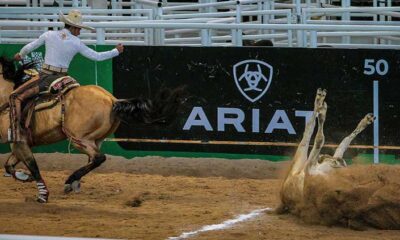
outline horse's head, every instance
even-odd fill
[[[32,69],[36,63],[32,62],[26,63],[18,66],[14,61],[9,59],[2,55],[0,58],[0,106],[8,102],[9,96],[12,92],[15,89],[24,83],[27,79],[24,70],[28,69]]]
[[[4,56],[3,56],[1,57],[0,58],[0,80],[11,82],[14,84],[14,89],[18,87],[23,84],[26,80],[26,75],[25,70],[34,68],[36,64],[35,62],[31,62],[25,63],[20,66],[17,66],[14,61],[9,59]]]
[[[1,76],[2,80],[9,81],[13,82],[15,77],[16,69],[16,68],[13,61],[11,60],[10,60],[4,56],[3,55],[0,59]]]
[[[10,95],[14,88],[14,84],[13,79],[15,75],[15,67],[12,61],[11,61],[4,57],[0,57],[0,106],[7,103],[9,99],[9,95]]]

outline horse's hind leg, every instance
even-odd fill
[[[327,106],[326,102],[324,102],[322,107],[318,110],[318,129],[315,138],[313,147],[310,153],[307,162],[308,160],[308,166],[312,166],[311,165],[316,163],[321,150],[324,144],[325,140],[323,129],[326,116]]]
[[[375,115],[374,117],[372,113],[369,113],[361,120],[355,130],[348,136],[342,140],[342,141],[336,150],[334,156],[336,158],[343,158],[344,152],[346,151],[350,144],[353,139],[369,125],[375,120]]]
[[[81,151],[81,152],[86,154],[89,158],[88,164],[80,168],[71,174],[66,180],[64,188],[64,192],[67,193],[74,191],[79,193],[80,187],[80,179],[88,173],[98,167],[106,160],[106,156],[100,152],[98,147],[94,141],[82,141],[78,143],[74,143],[74,147]]]
[[[48,201],[49,193],[48,189],[42,177],[41,176],[40,171],[37,164],[32,152],[30,148],[26,143],[22,142],[21,143],[17,143],[11,144],[12,153],[16,156],[15,157],[23,162],[31,173],[32,175],[33,180],[35,180],[37,185],[38,191],[37,201],[41,203],[45,203]]]
[[[281,192],[281,204],[276,208],[275,213],[282,214],[288,212],[291,207],[289,206],[293,205],[293,201],[292,197],[287,197],[293,194],[288,192],[289,190],[291,193],[294,187],[297,191],[303,192],[303,183],[301,182],[301,178],[293,178],[295,175],[300,176],[304,169],[305,164],[307,163],[309,146],[312,135],[314,131],[316,118],[325,106],[324,101],[326,96],[326,91],[319,88],[317,91],[314,103],[314,110],[311,119],[309,119],[306,125],[301,142],[299,144],[295,154],[293,158],[293,161],[289,171],[282,185]],[[297,185],[298,187],[294,186]]]
[[[315,126],[315,120],[318,115],[320,110],[323,106],[326,95],[326,91],[325,89],[323,90],[319,88],[317,91],[314,103],[314,109],[313,114],[311,118],[307,123],[304,131],[302,140],[299,144],[295,154],[293,158],[293,164],[291,168],[290,172],[295,173],[296,173],[302,170],[304,165],[307,161],[308,157],[307,156],[310,142]]]

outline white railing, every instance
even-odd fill
[[[86,7],[86,1],[69,1],[85,7],[79,7],[86,25],[96,27],[97,33],[82,31],[81,37],[85,43],[112,44],[119,42],[129,45],[170,45],[241,46],[244,40],[253,40],[270,39],[277,46],[317,47],[321,45],[380,48],[397,48],[400,43],[400,39],[397,32],[399,23],[391,18],[400,16],[400,7],[390,7],[391,1],[386,2],[388,7],[350,7],[350,0],[342,0],[342,7],[330,5],[333,1],[323,0],[294,0],[285,3],[271,0],[254,0],[228,1],[191,4],[187,3],[171,3],[167,1],[145,0],[136,0],[129,2],[139,9],[120,9],[125,2],[114,0],[108,2],[114,9],[93,9]],[[0,9],[0,43],[24,43],[34,40],[43,32],[50,28],[57,29],[63,25],[56,22],[60,9],[65,15],[71,8],[60,8],[46,7],[40,8],[9,7]],[[355,16],[369,18],[364,21],[351,19]],[[374,5],[379,6],[378,2],[374,0]]]
[[[47,7],[43,8],[37,7],[29,7],[25,8],[19,7],[8,7],[6,8],[0,8],[0,18],[4,18],[1,16],[4,14],[33,14],[38,15],[39,18],[41,14],[47,14],[49,15],[54,14],[58,15],[60,11],[66,15],[71,9],[77,9],[84,15],[123,15],[151,14],[151,9],[93,9],[85,7],[83,8],[70,8],[64,7],[66,8]]]
[[[207,21],[208,24],[220,22],[233,23],[241,23],[243,17],[255,16],[257,17],[257,21],[248,21],[247,24],[250,23],[277,23],[280,19],[280,23],[285,23],[289,24],[292,20],[291,12],[289,9],[281,10],[262,10],[242,11],[242,9],[237,7],[235,11],[221,12],[192,13],[159,15],[159,19],[165,20],[185,22],[189,19],[211,19]],[[242,46],[242,40],[257,39],[270,39],[275,40],[276,37],[285,37],[291,35],[291,31],[285,33],[281,32],[281,35],[275,35],[278,33],[272,32],[263,32],[261,29],[257,32],[252,32],[247,29],[246,36],[243,36],[241,30],[235,30],[235,29],[228,32],[220,32],[214,33],[212,42],[219,41],[227,41],[226,35],[233,35],[233,45]],[[165,42],[172,43],[178,43],[179,40],[175,39],[166,39]],[[192,29],[192,31],[188,31],[188,29],[182,29],[183,33],[195,33],[197,29]],[[176,28],[174,31],[175,35],[179,33]],[[200,37],[196,38],[191,38],[191,40],[200,39]],[[276,16],[282,17],[279,19],[275,19]],[[190,40],[187,37],[186,40]]]
[[[303,34],[306,34],[300,38],[307,39],[299,45],[299,41],[297,46],[304,47],[318,47],[317,40],[318,32],[335,31],[339,31],[341,35],[350,35],[356,32],[366,32],[362,35],[373,35],[390,36],[395,32],[400,32],[400,26],[389,26],[373,25],[369,26],[359,25],[322,25],[300,24],[256,24],[234,23],[230,24],[218,23],[173,23],[161,20],[155,20],[151,21],[105,22],[87,22],[88,25],[97,29],[96,36],[96,44],[113,43],[118,42],[118,40],[110,41],[106,41],[104,29],[123,28],[130,29],[134,28],[155,29],[197,29],[200,34],[200,41],[199,45],[209,46],[213,46],[213,37],[210,33],[214,30],[242,30],[246,29],[263,30],[270,30],[299,31]],[[56,22],[34,21],[0,21],[0,27],[61,27],[62,23]],[[368,44],[358,46],[365,47],[370,47],[379,48],[379,45]],[[293,39],[288,35],[286,40],[288,45]],[[400,48],[400,45],[392,45],[392,48]],[[165,45],[164,39],[161,39],[161,43]],[[384,44],[383,48],[389,47]],[[145,41],[141,44],[148,44]],[[233,43],[236,40],[231,39]],[[232,34],[231,38],[235,38]],[[92,43],[95,41],[87,41]],[[346,44],[341,45],[346,47]]]
[[[0,2],[0,6],[6,6],[4,7],[13,6],[18,6],[35,7],[54,6],[52,5],[57,4],[61,7],[67,6],[74,7],[84,6],[85,8],[87,5],[87,0],[1,0]]]
[[[80,8],[81,12],[85,14],[82,18],[86,21],[123,21],[144,20],[146,17],[142,16],[145,12],[149,19],[159,18],[179,22],[225,22],[238,23],[242,17],[250,16],[254,16],[260,19],[272,16],[270,22],[276,21],[285,22],[291,21],[291,14],[290,10],[269,10],[243,11],[238,5],[237,1],[230,1],[229,4],[235,3],[236,8],[235,12],[188,14],[163,15],[161,10],[156,12],[161,15],[154,17],[156,13],[150,9],[142,9],[128,10],[116,9],[108,10],[104,9],[98,10],[99,9]],[[154,33],[152,28],[139,30],[145,35],[135,35],[136,39],[120,39],[127,44],[134,44],[139,43],[137,37],[142,37],[146,39],[142,44],[151,45],[169,43],[184,44],[185,39],[188,40],[185,35],[199,34],[195,32],[197,29],[157,29]],[[26,19],[42,21],[56,20],[59,16],[53,13],[60,9],[63,13],[67,13],[71,8],[8,8],[6,9],[0,9],[0,17],[9,19]],[[247,33],[246,37],[242,38],[239,30],[232,30],[232,32],[216,33],[220,36],[225,36],[230,34],[234,34],[234,45],[242,45],[242,39],[274,39],[275,36],[281,37],[285,35],[277,35],[275,33],[269,33],[272,35],[264,35],[260,32],[256,33]],[[108,38],[121,37],[109,32],[117,29],[113,28],[104,29],[100,28],[96,38],[101,43],[109,43]],[[17,33],[9,31],[2,34],[2,42],[13,42],[12,34]],[[19,40],[24,43],[30,40],[26,38],[20,38],[25,35],[17,34],[15,41]],[[27,30],[38,30],[39,25],[27,28]],[[81,35],[88,38],[94,35],[86,34]],[[166,39],[165,36],[167,36],[181,39]],[[32,32],[32,37],[37,37],[37,32]],[[215,40],[222,39],[217,36],[213,36]],[[281,19],[274,19],[275,17],[281,15]],[[199,36],[197,38],[198,43],[201,43]],[[93,42],[94,39],[87,39],[87,41]],[[193,38],[187,42],[189,43],[193,42]],[[131,16],[118,16],[122,14]],[[111,15],[120,14],[117,16],[108,16]],[[48,27],[42,29],[46,31]],[[100,17],[98,14],[105,15]],[[291,34],[289,31],[286,35]],[[135,32],[139,31],[135,28]],[[112,39],[114,43],[116,39]],[[247,35],[252,34],[252,37]],[[124,36],[129,38],[129,35]]]
[[[389,25],[400,26],[399,22],[389,21],[382,21],[382,16],[400,17],[400,7],[344,7],[340,8],[302,8],[302,16],[301,23],[312,24],[321,24],[344,25]],[[352,44],[352,40],[351,36],[357,36],[356,34],[346,34],[341,37],[341,44]],[[375,36],[375,38],[371,38],[373,42],[377,43],[377,42],[386,37],[390,37],[385,34],[381,36],[377,34],[374,35],[372,34],[367,36],[370,37]],[[355,21],[351,20],[350,21],[351,17],[362,17],[367,19],[371,17],[371,20],[361,21]],[[323,44],[329,44],[328,38],[323,38]],[[313,20],[310,18],[317,18],[315,17],[323,18],[320,20]],[[363,36],[364,40],[367,35],[363,34],[358,36]],[[342,21],[336,20],[336,17],[340,17]],[[356,42],[360,42],[360,39],[356,37]],[[318,36],[323,36],[323,34],[319,33]],[[329,20],[333,17],[334,20]],[[327,37],[326,33],[324,37]],[[396,33],[391,35],[397,35]],[[305,42],[305,39],[301,40]],[[398,45],[400,42],[397,41]],[[303,39],[305,36],[303,34]]]
[[[130,44],[150,45],[154,43],[152,29],[145,30],[141,29],[123,28],[110,28],[108,29],[98,29],[99,33],[93,33],[83,30],[81,36],[87,43],[96,43],[96,39],[100,39],[107,38],[107,41],[100,41],[101,43],[110,44],[120,41]],[[149,9],[101,9],[79,8],[83,15],[84,22],[94,22],[98,21],[102,22],[133,21],[153,20],[153,11]],[[31,8],[9,7],[7,8],[0,8],[0,19],[5,19],[10,22],[25,19],[43,22],[51,21],[55,21],[59,18],[58,14],[60,11],[64,14],[68,13],[72,8],[55,8],[51,7],[47,8]],[[4,27],[0,32],[0,41],[4,43],[24,43],[29,42],[36,38],[42,33],[52,27],[56,30],[64,25],[57,25],[44,27],[36,24],[32,26],[30,24],[23,27],[18,26]],[[102,38],[97,37],[99,34]]]

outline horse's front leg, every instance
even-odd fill
[[[4,165],[5,170],[6,172],[4,176],[8,177],[12,177],[16,180],[23,182],[29,182],[34,181],[34,180],[31,174],[26,173],[24,170],[16,170],[15,168],[17,164],[21,162],[19,159],[17,159],[13,153],[11,153]]]
[[[376,117],[371,113],[368,113],[359,123],[354,131],[348,136],[342,140],[335,152],[334,155],[335,158],[343,158],[344,153],[348,148],[353,139],[369,125],[374,121]]]
[[[32,152],[29,146],[24,142],[17,142],[19,143],[15,143],[11,144],[12,153],[16,156],[15,157],[23,162],[31,173],[33,180],[36,181],[38,192],[37,201],[41,203],[46,203],[48,200],[49,195],[49,191],[42,177],[41,176],[40,171],[37,164]]]
[[[6,173],[5,172],[4,176],[9,177],[13,176],[14,177],[16,172],[15,168],[16,166],[20,161],[16,158],[14,154],[11,153],[7,159],[4,165],[4,166]]]

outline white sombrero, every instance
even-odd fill
[[[80,11],[78,10],[71,10],[68,14],[67,16],[63,15],[61,11],[59,13],[59,17],[61,22],[63,22],[68,25],[89,30],[96,30],[93,28],[82,24],[82,15]]]

